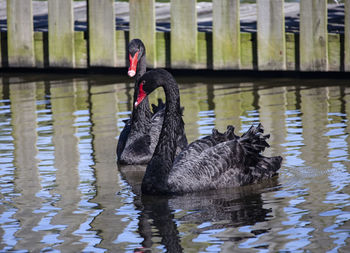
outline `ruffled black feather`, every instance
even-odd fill
[[[146,73],[141,79],[144,83],[144,87],[148,94],[160,86],[164,89],[166,96],[166,107],[164,120],[158,143],[152,158],[146,169],[142,184],[142,192],[150,194],[180,194],[197,191],[203,191],[238,186],[255,183],[261,180],[274,176],[281,165],[282,157],[266,157],[261,154],[269,146],[267,140],[270,136],[263,134],[264,130],[261,124],[252,127],[245,133],[241,136],[235,135],[233,126],[228,126],[226,132],[222,133],[214,129],[210,135],[194,142],[189,145],[177,156],[175,151],[178,144],[179,137],[184,133],[184,124],[182,118],[179,93],[177,84],[171,74],[164,70],[154,70]]]

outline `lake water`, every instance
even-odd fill
[[[34,74],[18,75],[2,74],[0,81],[0,251],[37,252],[144,252],[150,249],[155,252],[350,252],[350,246],[350,140],[349,136],[350,100],[350,80],[302,79],[251,79],[245,78],[195,77],[191,78],[175,76],[179,83],[187,136],[191,141],[209,134],[214,127],[223,132],[228,124],[235,125],[238,134],[244,132],[252,124],[262,123],[266,133],[271,133],[270,146],[265,155],[281,155],[285,159],[277,177],[257,185],[172,197],[141,196],[139,190],[144,168],[140,166],[117,167],[115,153],[118,136],[124,125],[123,120],[130,116],[132,105],[133,82],[129,79],[111,75],[68,76]],[[160,89],[151,97],[151,101],[163,96]]]

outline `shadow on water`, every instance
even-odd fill
[[[133,192],[135,194],[133,203],[140,212],[138,218],[138,233],[143,239],[141,244],[142,248],[135,249],[135,251],[143,251],[152,250],[153,245],[159,243],[165,247],[166,252],[183,252],[183,247],[184,235],[180,236],[178,224],[197,224],[192,229],[191,233],[197,235],[204,233],[207,231],[251,225],[267,220],[272,209],[263,207],[262,193],[270,191],[274,191],[279,188],[277,176],[260,184],[228,189],[214,190],[205,192],[193,193],[180,196],[163,196],[143,195],[140,189],[143,176],[145,170],[145,166],[119,166],[119,170],[123,179],[130,185]],[[253,234],[262,234],[268,231],[265,229],[250,232]],[[229,240],[242,240],[243,238],[237,238],[233,235]]]

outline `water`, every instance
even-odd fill
[[[234,124],[238,133],[242,133],[252,124],[263,123],[266,132],[271,134],[270,142],[271,146],[266,155],[282,155],[284,160],[279,176],[257,185],[174,197],[145,197],[138,194],[144,168],[140,166],[118,167],[115,161],[115,152],[118,136],[124,125],[123,120],[130,116],[133,83],[128,79],[112,76],[88,76],[2,75],[0,82],[0,251],[35,252],[141,252],[150,249],[154,252],[250,252],[348,252],[350,248],[350,195],[349,152],[350,82],[346,80],[259,79],[215,78],[177,78],[180,84],[181,102],[185,108],[184,117],[188,139],[191,141],[209,134],[214,127],[223,132],[228,124]],[[160,90],[151,97],[151,102],[163,95]]]

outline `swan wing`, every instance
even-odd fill
[[[158,99],[158,105],[152,104],[153,115],[155,115],[157,112],[162,110],[163,112],[165,109],[165,103],[161,100],[163,99]]]
[[[220,143],[230,140],[236,139],[240,138],[234,134],[234,128],[233,126],[229,126],[228,125],[227,130],[225,133],[221,133],[217,130],[213,128],[212,134],[201,139],[199,139],[195,141],[190,144],[185,148],[183,150],[175,159],[174,164],[174,166],[181,166],[182,163],[186,163],[187,160],[192,160],[192,157],[195,157],[199,155],[205,150],[213,147]]]
[[[259,128],[250,129],[249,131],[240,138],[220,143],[204,150],[198,155],[187,156],[185,160],[175,163],[169,175],[168,180],[169,189],[175,193],[182,193],[239,186],[257,182],[262,179],[274,176],[281,165],[282,157],[265,157],[260,154],[262,150],[268,146],[266,140],[269,136],[263,135]]]

